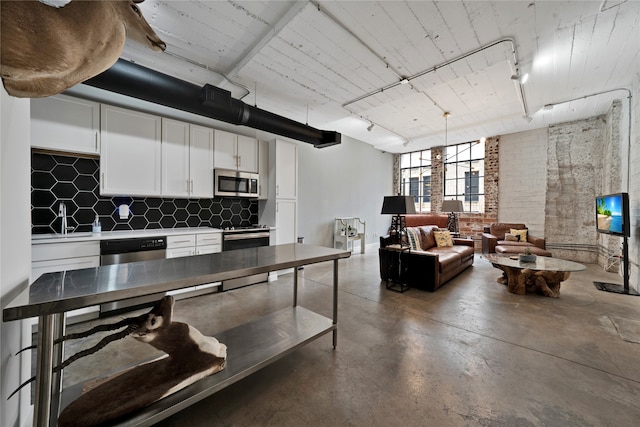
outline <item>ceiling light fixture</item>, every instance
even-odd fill
[[[443,116],[445,119],[445,149],[446,149],[448,142],[448,119],[450,116],[451,115],[450,112],[445,112],[444,111]]]
[[[406,78],[404,78],[400,80],[400,84],[403,85],[409,84],[409,80]]]
[[[521,74],[517,73],[511,76],[512,81],[513,80],[517,80],[520,84],[524,84],[528,81],[529,75],[530,74],[526,73],[523,75],[519,75]]]

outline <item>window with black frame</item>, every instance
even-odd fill
[[[444,178],[444,195],[445,199],[454,199],[463,201],[465,212],[484,212],[484,140],[479,140],[445,147]]]
[[[404,153],[400,155],[400,191],[401,195],[411,195],[414,199],[416,212],[429,212],[431,209],[431,150],[422,150],[409,153]]]

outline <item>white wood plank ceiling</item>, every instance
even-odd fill
[[[168,46],[166,54],[156,53],[128,41],[123,58],[196,84],[209,83],[229,90],[244,102],[320,129],[335,130],[389,152],[407,152],[445,144],[445,112],[449,112],[447,140],[449,144],[527,130],[605,113],[613,99],[627,100],[625,91],[615,91],[582,99],[587,95],[631,87],[632,78],[640,72],[640,2],[629,0],[567,1],[178,1],[147,0],[140,6],[147,20]],[[579,99],[546,111],[543,105],[574,99]],[[528,74],[529,80],[522,85],[511,76]]]

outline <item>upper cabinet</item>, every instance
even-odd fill
[[[101,109],[100,194],[105,195],[154,196],[161,196],[161,117],[107,105],[102,104]]]
[[[213,129],[175,120],[162,118],[162,185],[161,194],[165,197],[213,198],[213,156],[214,134]]]
[[[273,152],[275,159],[275,198],[297,199],[297,145],[295,144],[279,140],[275,140],[275,152]]]
[[[254,138],[219,130],[215,130],[214,167],[235,170],[258,173],[258,141]]]
[[[100,151],[100,104],[98,103],[64,95],[59,95],[51,97],[31,99],[31,147],[74,153],[99,155]]]
[[[190,163],[191,191],[190,196],[200,198],[213,198],[214,190],[213,167],[214,145],[214,130],[206,127],[190,124]]]

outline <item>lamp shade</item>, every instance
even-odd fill
[[[462,212],[464,211],[463,206],[463,202],[459,200],[445,200],[442,204],[441,211],[444,212]]]
[[[402,196],[398,195],[396,196],[385,196],[383,202],[381,214],[416,214],[414,201],[412,196]]]

